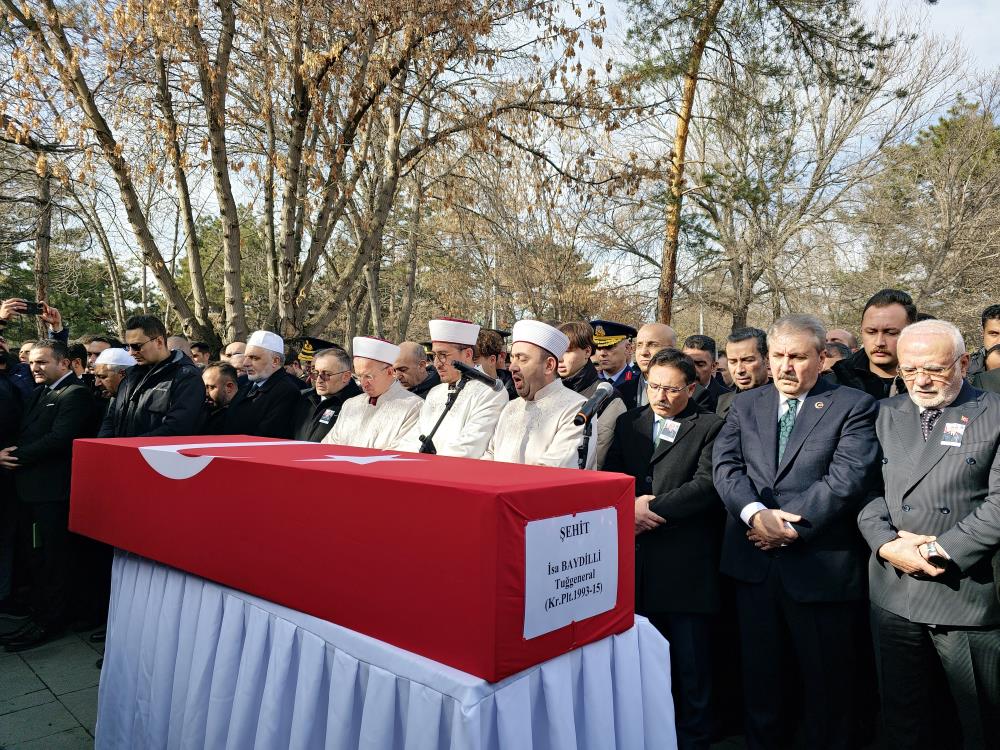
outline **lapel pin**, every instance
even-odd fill
[[[814,406],[816,409],[820,409],[824,408],[824,402],[820,401],[816,401],[818,402],[815,402]]]
[[[964,415],[960,418],[962,423],[967,424],[969,423],[969,417]]]

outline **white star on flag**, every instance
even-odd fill
[[[414,458],[402,458],[398,454],[366,456],[336,455],[328,454],[324,458],[301,459],[297,460],[301,462],[347,462],[362,465],[366,465],[379,462],[394,461],[418,461],[422,459]]]

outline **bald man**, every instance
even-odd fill
[[[826,343],[839,343],[848,347],[852,353],[857,351],[859,347],[857,339],[855,335],[845,329],[832,329],[827,332]]]
[[[677,335],[673,328],[668,325],[660,323],[648,323],[639,328],[635,341],[635,360],[640,372],[640,376],[637,393],[637,406],[644,406],[648,404],[648,397],[646,385],[646,378],[650,361],[657,352],[668,347],[677,348]]]
[[[425,349],[421,344],[411,341],[403,341],[399,346],[399,356],[394,365],[395,377],[406,390],[424,399],[432,388],[441,383],[440,377],[436,370],[428,367],[428,362]]]

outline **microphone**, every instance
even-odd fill
[[[484,372],[457,360],[452,360],[451,365],[460,372],[463,377],[478,381],[490,387],[496,392],[504,391],[506,387],[501,380],[492,378]]]
[[[613,386],[605,381],[598,384],[594,393],[587,402],[583,405],[578,413],[574,418],[574,425],[581,426],[591,422],[593,418],[614,392]]]

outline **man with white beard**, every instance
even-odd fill
[[[295,416],[301,396],[299,389],[283,370],[284,358],[284,343],[282,338],[273,332],[261,330],[253,333],[248,339],[243,364],[250,382],[241,386],[226,410],[223,434],[243,434],[263,437],[292,438],[295,427]]]
[[[464,377],[451,363],[456,360],[472,368],[480,325],[468,321],[442,318],[429,321],[433,361],[441,382],[430,390],[422,406],[416,434],[407,449],[416,452],[420,450],[423,437],[430,436],[449,403],[453,402],[434,434],[432,440],[433,450],[424,451],[447,456],[481,458],[493,435],[501,413],[508,400],[506,389],[497,391],[480,381]]]

